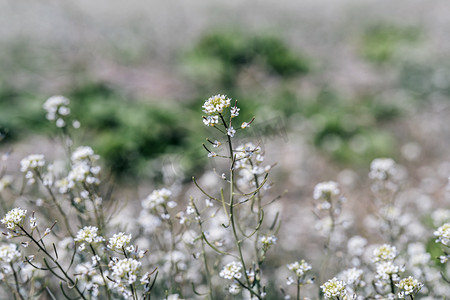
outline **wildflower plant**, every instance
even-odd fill
[[[239,130],[243,130],[249,127],[253,119],[243,123],[239,129],[235,124],[240,110],[237,105],[237,100],[233,104],[231,99],[224,95],[215,95],[206,100],[203,106],[203,121],[206,126],[212,127],[219,132],[222,137],[220,141],[207,139],[210,145],[204,145],[209,157],[214,158],[222,158],[229,163],[226,170],[220,177],[228,187],[215,193],[203,189],[195,178],[195,184],[212,205],[221,207],[220,211],[213,215],[222,214],[226,221],[223,226],[231,241],[227,246],[212,240],[204,227],[206,207],[201,206],[196,200],[192,199],[190,204],[201,233],[202,251],[205,272],[209,287],[207,294],[210,298],[215,299],[215,291],[211,284],[215,271],[211,266],[210,258],[204,248],[209,248],[228,259],[234,260],[224,265],[218,276],[233,281],[228,289],[231,294],[242,292],[255,299],[263,299],[266,294],[262,267],[268,251],[276,242],[276,228],[277,220],[268,228],[264,228],[264,209],[270,202],[264,202],[263,195],[271,166],[263,165],[264,157],[260,147],[249,142],[236,146],[234,140]],[[227,154],[218,154],[214,148],[220,148],[224,146],[227,150]]]
[[[449,274],[450,214],[446,209],[437,209],[427,217],[425,212],[414,211],[410,202],[400,202],[413,197],[403,192],[402,167],[389,158],[375,159],[370,166],[369,177],[372,181],[373,214],[363,220],[368,230],[364,232],[345,226],[353,216],[345,213],[343,186],[334,181],[321,182],[315,186],[313,193],[313,212],[319,222],[322,235],[320,252],[310,253],[300,248],[292,250],[294,257],[306,257],[297,261],[284,261],[284,255],[275,256],[283,245],[280,232],[280,216],[270,205],[281,197],[272,195],[269,177],[274,165],[268,164],[261,142],[244,139],[242,132],[252,126],[254,119],[240,120],[240,109],[237,102],[224,95],[215,95],[206,100],[202,106],[204,125],[217,134],[207,139],[203,147],[216,168],[202,178],[194,178],[190,185],[176,181],[155,187],[139,197],[139,212],[132,211],[133,217],[124,222],[126,210],[121,201],[113,201],[112,188],[104,182],[105,169],[100,157],[90,146],[77,144],[77,132],[82,124],[72,121],[68,99],[60,96],[50,98],[43,104],[48,118],[58,129],[66,158],[61,164],[48,154],[27,154],[17,167],[23,180],[15,179],[3,165],[0,169],[0,221],[4,237],[0,244],[0,280],[5,298],[16,299],[145,299],[280,299],[299,299],[316,294],[319,299],[414,299],[426,294],[429,299],[443,299],[450,294]],[[431,255],[437,251],[429,244],[430,239],[442,247],[443,253],[436,259]],[[6,161],[10,155],[4,154],[1,161]]]
[[[108,211],[103,203],[104,193],[100,187],[101,179],[99,157],[90,146],[73,147],[72,131],[66,126],[70,116],[69,100],[61,96],[48,98],[44,105],[48,120],[55,121],[56,126],[60,128],[63,147],[68,157],[67,165],[69,170],[59,168],[41,154],[31,154],[21,160],[20,168],[25,180],[23,186],[18,189],[11,185],[12,180],[7,177],[2,189],[9,188],[11,195],[21,199],[28,199],[27,193],[35,192],[39,194],[37,200],[27,200],[20,206],[9,203],[2,206],[5,212],[1,220],[3,227],[3,234],[11,243],[0,245],[0,262],[2,266],[3,282],[14,299],[36,299],[43,293],[51,298],[106,299],[124,298],[129,299],[149,299],[156,274],[153,267],[146,273],[144,283],[139,282],[144,270],[141,266],[145,253],[131,243],[131,236],[122,232],[114,235],[106,225],[106,215]],[[29,205],[35,205],[36,212],[23,208]],[[59,283],[59,287],[51,280],[46,279],[49,274]],[[81,125],[75,121],[72,129],[78,129]],[[52,209],[41,209],[45,207]]]

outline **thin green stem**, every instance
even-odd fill
[[[10,262],[10,266],[13,272],[14,280],[16,287],[16,292],[20,299],[23,300],[24,300],[24,299],[20,292],[20,288],[18,279],[16,270],[15,270],[12,262]]]
[[[63,210],[60,204],[58,203],[56,198],[53,192],[50,187],[50,186],[44,184],[43,179],[39,171],[36,171],[36,175],[37,175],[42,184],[47,190],[53,202],[56,206],[60,214],[62,215],[66,228],[68,231],[71,237],[74,238],[74,235],[71,230],[71,227],[68,220],[67,216]]]
[[[320,282],[323,282],[326,275],[326,271],[328,267],[329,262],[331,253],[330,254],[331,248],[330,250],[331,242],[331,238],[335,228],[336,222],[334,214],[334,211],[333,204],[330,198],[328,200],[330,204],[329,213],[331,221],[331,226],[327,239],[325,246],[326,248],[326,252],[324,260],[321,267],[320,278]]]
[[[81,298],[86,300],[86,298],[83,293],[80,290],[76,284],[72,279],[62,267],[56,259],[31,235],[21,226],[18,227],[35,243],[44,254],[52,260],[52,261],[58,268],[63,274],[66,279],[67,279],[66,284],[67,280],[77,292],[80,296]]]
[[[390,283],[391,291],[394,295],[395,293],[395,287],[393,279],[392,274],[389,275]]]
[[[106,295],[108,300],[111,299],[111,295],[108,286],[103,270],[102,266],[100,261],[96,262],[98,263],[99,268],[103,281],[105,285],[104,287],[105,289]],[[96,252],[92,244],[89,244],[91,249],[94,256],[95,257],[97,256]]]

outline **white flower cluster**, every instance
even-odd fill
[[[346,270],[342,271],[338,277],[342,280],[348,285],[354,285],[356,286],[361,284],[362,283],[362,279],[364,272],[363,270],[355,268],[351,268]]]
[[[397,282],[400,278],[399,274],[405,270],[404,267],[399,266],[395,265],[392,261],[383,261],[381,262],[376,264],[376,277],[380,282],[377,283],[383,285],[383,280],[385,284],[385,282],[389,282],[391,279],[395,282]]]
[[[91,262],[86,262],[82,264],[78,264],[75,268],[75,278],[84,284],[84,288],[90,292],[94,299],[98,296],[99,292],[98,287],[105,284],[101,275],[97,273],[96,268],[100,261],[100,257],[96,255],[91,257]],[[109,273],[105,270],[106,275]]]
[[[11,230],[14,230],[16,226],[23,226],[27,211],[23,209],[19,208],[14,208],[6,214],[4,218],[1,221],[2,224],[6,224],[6,227]]]
[[[71,156],[72,163],[77,164],[77,163],[88,162],[94,162],[98,160],[100,155],[96,155],[91,147],[87,146],[81,146],[74,150]]]
[[[351,256],[358,257],[362,256],[368,243],[367,239],[364,238],[360,236],[357,235],[350,238],[347,243],[347,251]]]
[[[203,110],[206,114],[211,115],[221,113],[219,114],[223,113],[224,108],[230,107],[230,105],[231,99],[224,95],[222,95],[218,94],[218,95],[213,96],[206,100],[203,106]]]
[[[236,157],[235,162],[235,168],[239,170],[237,184],[240,186],[244,186],[249,185],[256,188],[254,180],[255,176],[259,176],[264,174],[270,171],[271,167],[270,165],[266,166],[263,166],[264,158],[261,147],[255,145],[249,142],[249,143],[242,144],[237,147],[234,152]]]
[[[278,237],[271,235],[273,236],[262,236],[260,239],[261,244],[266,248],[268,248],[273,245],[276,244],[277,238]]]
[[[389,158],[377,158],[379,159],[375,159],[371,162],[370,167],[369,178],[379,180],[386,180],[394,175],[396,170],[396,166],[395,161]]]
[[[82,242],[82,243],[79,248],[80,250],[84,250],[85,246],[84,242],[90,243],[90,244],[102,242],[106,240],[101,236],[98,235],[98,228],[94,226],[85,226],[85,227],[79,230],[75,239],[73,240],[76,242]]]
[[[407,278],[405,278],[400,281],[396,286],[397,286],[399,290],[398,297],[402,299],[403,299],[407,296],[411,295],[411,296],[419,292],[423,286],[423,283],[422,283],[410,276]]]
[[[125,279],[127,285],[133,284],[137,280],[137,276],[140,269],[142,263],[135,259],[130,258],[120,259],[115,257],[110,260],[109,266],[111,270],[111,277],[114,281],[114,288],[122,287],[122,279]]]
[[[242,264],[239,262],[237,262],[233,261],[224,266],[222,270],[220,271],[219,276],[223,278],[231,280],[232,279],[240,279],[242,276],[242,272],[241,274],[242,268]]]
[[[56,186],[58,187],[58,191],[62,194],[66,193],[75,187],[77,183],[84,184],[92,185],[93,184],[97,185],[100,183],[100,179],[98,177],[101,170],[101,167],[95,164],[99,158],[89,146],[80,146],[73,152],[71,157],[72,167],[67,177],[60,180],[56,182]]]
[[[1,178],[0,179],[0,192],[3,191],[3,190],[11,185],[13,179],[12,176],[6,175]]]
[[[316,200],[324,200],[329,201],[331,197],[340,195],[340,191],[338,183],[333,181],[329,181],[327,182],[323,182],[319,183],[315,186],[313,194],[313,198]]]
[[[20,166],[21,164],[20,171],[26,174],[25,175],[25,176],[29,185],[33,184],[35,181],[35,176],[34,171],[37,171],[45,165],[45,162],[44,155],[40,154],[33,154],[23,158],[20,162]]]
[[[322,288],[322,291],[324,294],[325,299],[333,299],[334,297],[338,298],[342,297],[346,297],[346,285],[344,281],[340,281],[335,276],[334,278],[329,280],[319,287]]]
[[[70,109],[68,106],[70,103],[69,99],[63,96],[53,96],[48,98],[43,105],[43,108],[47,111],[46,118],[51,121],[56,120],[56,126],[61,128],[65,126],[66,124],[64,120],[65,117],[70,114]]]
[[[293,263],[287,265],[287,268],[290,270],[295,272],[297,277],[299,277],[299,278],[305,275],[306,273],[307,272],[312,269],[312,266],[304,260],[303,259],[299,262],[297,261]]]
[[[9,263],[18,259],[22,256],[21,255],[20,251],[18,251],[17,246],[14,244],[2,244],[4,245],[0,245],[0,261],[3,262]]]
[[[144,201],[143,199],[142,206],[146,209],[155,209],[157,206],[165,204],[169,199],[172,194],[171,191],[165,188],[161,188],[163,189],[156,190],[151,193]]]
[[[126,245],[130,243],[131,239],[131,234],[127,235],[123,232],[121,232],[117,234],[112,235],[114,236],[110,238],[107,247],[114,251],[115,250],[121,251]]]
[[[398,254],[396,247],[388,244],[385,244],[373,250],[373,262],[388,261],[393,261]]]
[[[445,223],[437,229],[434,233],[434,234],[437,238],[435,242],[440,243],[446,246],[450,246],[450,223]]]
[[[218,124],[219,117],[217,116],[205,116],[207,117],[203,117],[203,121],[206,126],[216,126],[214,125]]]

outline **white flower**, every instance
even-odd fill
[[[170,190],[163,188],[162,189],[156,190],[151,193],[142,203],[142,206],[147,209],[153,209],[157,207],[158,205],[162,205],[166,203],[169,199],[171,195],[172,194]]]
[[[234,137],[234,136],[236,132],[236,131],[231,125],[227,130],[227,135],[231,136],[229,137]]]
[[[238,108],[235,106],[233,107],[232,107],[230,111],[231,113],[231,117],[237,117],[239,114],[240,108]]]
[[[410,276],[407,278],[403,279],[397,284],[395,285],[397,286],[399,290],[399,295],[398,293],[399,298],[405,298],[405,296],[417,294],[423,286],[423,283],[422,283]]]
[[[43,107],[47,112],[46,118],[49,120],[55,120],[59,116],[66,116],[70,113],[70,109],[67,107],[70,103],[69,99],[66,98],[62,96],[53,96],[49,98],[48,98],[43,105]]]
[[[220,271],[219,276],[226,279],[231,279],[229,280],[236,278],[236,279],[240,279],[242,276],[241,269],[242,271],[242,264],[239,262],[231,262],[224,266],[222,270]]]
[[[1,221],[2,224],[6,224],[7,228],[12,230],[17,226],[23,226],[24,220],[26,216],[27,210],[26,210],[19,208],[14,208],[6,214],[4,218]]]
[[[439,242],[446,246],[449,246],[450,244],[450,223],[445,223],[434,232],[434,235],[437,236],[436,242]]]
[[[4,245],[0,245],[0,261],[9,263],[20,258],[21,256],[20,250],[19,252],[15,244],[2,244]]]
[[[99,158],[99,156],[95,154],[92,148],[88,146],[81,146],[74,150],[71,156],[71,159],[73,163],[77,163],[85,161],[92,162],[96,162]]]
[[[389,178],[390,176],[394,175],[395,171],[396,164],[395,164],[394,160],[393,160],[389,158],[377,158],[379,159],[374,159],[371,163],[370,167],[369,178],[374,179],[381,180],[385,180]]]
[[[276,236],[263,236],[260,238],[260,242],[264,245],[263,246],[268,248],[270,246],[276,244],[277,238]]]
[[[391,279],[391,278],[395,281],[397,281],[399,277],[399,273],[403,272],[405,268],[395,265],[394,265],[392,261],[382,261],[382,262],[376,264],[376,277],[377,279],[387,281]]]
[[[346,282],[347,285],[357,284],[361,281],[364,271],[360,269],[355,268],[351,268],[341,272],[339,277]]]
[[[78,120],[74,120],[72,123],[73,128],[77,129],[80,128],[81,125],[79,121]]]
[[[21,167],[20,170],[25,173],[26,172],[34,170],[44,166],[45,164],[44,155],[40,154],[32,154],[22,159],[20,163]]]
[[[323,292],[326,299],[330,299],[333,297],[345,297],[346,295],[346,286],[345,282],[341,281],[339,281],[335,276],[334,278],[329,280],[321,286]]]
[[[109,264],[112,272],[111,275],[112,278],[120,281],[120,279],[124,278],[128,279],[128,284],[133,284],[137,279],[137,274],[141,266],[141,262],[131,258],[126,258],[120,260],[116,258],[112,260]]]
[[[59,128],[61,128],[65,126],[66,125],[65,121],[61,118],[58,118],[56,121],[56,126]]]
[[[205,116],[207,117],[203,117],[203,121],[206,126],[215,126],[215,124],[218,124],[218,116]]]
[[[239,286],[235,283],[234,283],[230,285],[229,284],[228,289],[229,293],[233,295],[237,295],[241,290]]]
[[[208,100],[206,100],[203,106],[203,110],[206,114],[210,115],[218,113],[223,113],[223,109],[229,107],[231,99],[228,98],[224,95],[219,95],[221,94],[210,97]]]
[[[98,236],[98,228],[94,226],[85,226],[85,227],[79,230],[75,239],[73,240],[76,242],[99,243],[105,240],[102,236]]]
[[[364,252],[364,248],[368,243],[367,239],[364,238],[360,236],[354,236],[348,240],[347,245],[347,250],[350,255],[355,256],[361,256]]]
[[[373,260],[374,262],[385,261],[393,261],[398,254],[395,246],[392,246],[388,244],[385,244],[373,250]]]
[[[329,200],[330,197],[340,195],[339,184],[333,181],[329,181],[327,182],[322,182],[317,184],[314,189],[313,198],[316,200],[322,199],[325,200]]]
[[[295,272],[297,277],[301,277],[306,274],[306,272],[312,269],[312,266],[304,260],[303,259],[299,262],[297,261],[293,263],[287,265],[287,268],[290,270]]]
[[[1,178],[0,179],[0,192],[4,190],[6,188],[10,186],[12,181],[12,176],[6,175]]]
[[[110,238],[107,247],[113,250],[122,250],[123,247],[130,243],[131,239],[131,234],[127,235],[123,232],[121,232],[117,234],[114,234],[112,238]]]

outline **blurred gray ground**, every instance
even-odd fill
[[[419,26],[426,32],[426,43],[415,52],[418,60],[437,59],[450,52],[450,2],[445,0],[427,1],[423,0],[379,1],[360,0],[244,1],[203,1],[199,0],[147,1],[130,0],[126,1],[23,1],[5,0],[0,2],[0,42],[3,54],[0,62],[3,73],[2,79],[13,86],[19,86],[31,83],[44,92],[52,94],[74,81],[78,70],[86,71],[92,78],[109,81],[146,98],[184,99],[192,90],[174,67],[178,55],[190,47],[207,29],[235,27],[257,32],[265,31],[280,35],[292,45],[315,58],[331,84],[337,85],[342,89],[351,92],[379,80],[353,52],[352,47],[356,43],[355,34],[369,24],[383,21],[393,24]],[[26,57],[24,62],[25,70],[20,70],[4,56],[21,56],[21,50],[31,54],[31,58]]]

